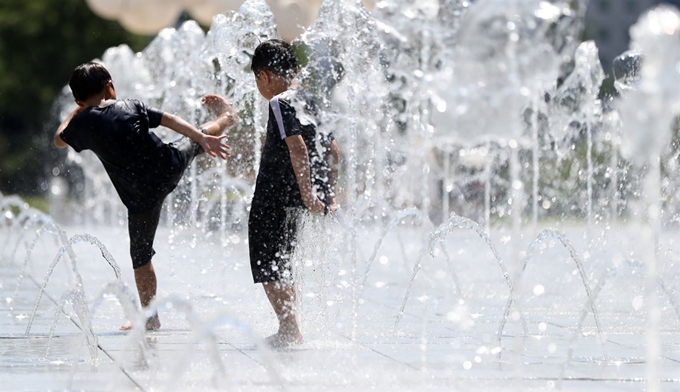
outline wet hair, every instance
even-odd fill
[[[94,62],[87,62],[76,67],[71,76],[69,83],[74,98],[78,101],[83,101],[103,91],[106,86],[112,79],[107,69],[102,64]]]
[[[261,70],[269,71],[279,76],[292,77],[297,73],[299,67],[297,59],[290,44],[280,39],[271,39],[259,44],[255,50],[251,64],[251,69],[257,76]]]

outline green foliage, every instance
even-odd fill
[[[28,196],[21,199],[30,205],[29,206],[45,213],[49,213],[49,199],[44,196]]]
[[[0,5],[0,95],[0,169],[0,191],[7,193],[31,194],[40,192],[39,185],[45,163],[51,159],[47,156],[51,149],[54,120],[47,129],[44,125],[48,120],[50,107],[59,92],[67,83],[74,66],[101,56],[107,48],[125,43],[135,50],[140,50],[150,42],[150,37],[131,35],[116,22],[101,19],[91,12],[84,0],[62,0],[56,1],[34,0],[1,0]]]

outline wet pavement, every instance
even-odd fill
[[[262,338],[276,331],[276,324],[261,287],[252,284],[243,241],[226,247],[215,241],[200,240],[195,233],[160,231],[158,237],[174,239],[156,247],[155,266],[159,276],[159,311],[163,326],[159,331],[137,334],[117,330],[126,319],[117,296],[106,292],[92,317],[92,328],[98,342],[91,353],[73,304],[68,301],[60,312],[61,298],[75,286],[68,257],[56,265],[27,336],[26,329],[42,284],[59,248],[55,241],[42,238],[27,259],[25,246],[4,248],[0,278],[3,305],[0,309],[0,383],[2,391],[63,390],[111,391],[266,390],[388,390],[526,391],[539,390],[637,391],[645,389],[647,372],[645,323],[631,306],[639,296],[640,271],[624,269],[602,289],[597,304],[601,334],[591,313],[578,328],[578,319],[588,302],[563,250],[546,249],[534,272],[527,272],[526,290],[536,295],[538,278],[546,294],[534,297],[527,295],[522,308],[529,334],[524,335],[518,314],[511,312],[499,343],[498,332],[507,298],[502,289],[504,282],[488,252],[456,253],[459,272],[455,281],[463,295],[454,294],[453,280],[439,279],[442,269],[431,265],[416,279],[402,319],[394,325],[411,277],[412,262],[400,261],[395,239],[387,239],[383,262],[374,266],[363,290],[348,284],[352,263],[316,267],[300,284],[304,344],[279,351],[263,347]],[[663,391],[680,390],[680,324],[670,301],[661,300],[660,355],[657,369]],[[90,244],[77,244],[74,249],[89,309],[105,285],[115,281],[115,275],[98,250]],[[120,265],[123,285],[134,288],[131,268],[128,264],[126,234],[123,228],[68,228],[69,233],[88,232],[100,239]],[[481,248],[467,232],[456,233],[463,249]],[[597,267],[587,266],[589,276],[599,276]],[[374,239],[359,258],[368,258]],[[553,293],[550,284],[565,286]],[[417,255],[417,245],[405,251]],[[25,279],[19,277],[26,261]]]

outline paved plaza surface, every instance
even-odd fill
[[[259,285],[252,285],[243,232],[218,238],[187,230],[159,230],[154,263],[159,276],[159,311],[163,328],[144,334],[117,330],[126,320],[123,298],[134,291],[125,227],[66,227],[68,235],[88,233],[100,240],[121,269],[120,283],[99,249],[86,241],[73,246],[85,294],[82,300],[73,289],[77,279],[66,254],[57,262],[47,284],[44,277],[58,258],[59,244],[50,234],[39,238],[29,252],[35,231],[4,233],[0,285],[3,305],[0,309],[0,383],[2,391],[75,390],[97,391],[310,390],[600,391],[645,390],[648,370],[642,269],[633,261],[620,258],[622,248],[637,251],[624,230],[617,237],[613,229],[606,244],[589,245],[581,228],[563,228],[579,261],[580,267],[557,238],[547,239],[537,247],[517,289],[517,303],[504,318],[509,292],[500,264],[483,240],[469,230],[454,230],[442,241],[445,246],[422,259],[422,266],[413,282],[402,318],[398,315],[427,235],[422,228],[399,228],[385,236],[374,253],[382,232],[375,230],[362,236],[355,258],[327,255],[324,265],[305,260],[299,280],[305,344],[277,351],[262,346],[262,339],[276,330],[275,318]],[[670,239],[662,247],[666,263],[662,271],[664,290],[659,290],[659,309],[662,315],[657,335],[661,358],[655,368],[663,391],[680,390],[680,325],[676,307],[675,256]],[[80,303],[94,312],[89,346],[76,310]],[[42,285],[46,287],[28,334],[26,330]],[[507,253],[502,234],[491,234],[501,256]],[[580,272],[587,278],[597,316],[595,318]],[[505,318],[506,325],[499,339],[498,331]],[[619,267],[605,269],[605,261]]]

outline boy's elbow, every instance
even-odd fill
[[[54,138],[53,140],[54,144],[57,148],[64,148],[68,146],[63,140],[60,136],[60,133],[57,133]]]

